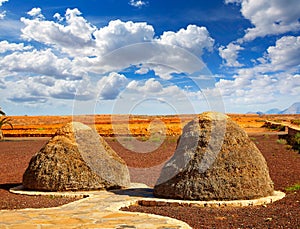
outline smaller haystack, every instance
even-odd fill
[[[79,122],[71,122],[57,131],[55,135],[37,154],[33,156],[23,176],[23,186],[27,189],[35,190],[52,191],[81,190],[87,190],[106,189],[126,187],[130,185],[130,178],[128,169],[125,163],[102,138],[95,130]]]

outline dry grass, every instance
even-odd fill
[[[195,117],[195,115],[165,116],[147,116],[137,115],[133,116],[121,115],[88,115],[77,117],[67,116],[11,116],[12,122],[14,128],[12,131],[8,126],[4,126],[3,130],[5,137],[13,137],[34,136],[38,137],[45,136],[52,136],[56,131],[56,130],[72,120],[76,121],[80,121],[84,123],[95,127],[101,136],[114,136],[114,134],[140,136],[150,136],[152,131],[152,133],[159,132],[159,129],[164,129],[164,133],[169,136],[176,136],[181,134],[182,128],[186,123]],[[268,130],[262,128],[265,120],[274,120],[286,122],[292,122],[300,119],[300,115],[271,115],[261,116],[254,114],[228,114],[231,118],[241,126],[245,130],[250,133],[257,132],[264,132]]]

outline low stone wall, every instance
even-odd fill
[[[286,128],[288,128],[288,132],[286,138],[287,142],[291,145],[292,145],[294,149],[298,150],[300,153],[300,128],[297,128],[289,126]]]
[[[274,122],[270,121],[265,121],[265,125],[264,123],[263,127],[274,130],[279,131],[287,131],[287,126],[286,126],[281,123]]]
[[[285,133],[287,134],[281,135],[281,138],[286,139],[289,145],[293,146],[292,147],[300,152],[300,127],[296,127],[296,126],[285,123],[279,123],[267,120],[263,126],[264,127],[274,130],[287,132]]]
[[[288,128],[287,126],[288,130],[288,135],[290,136],[294,136],[298,133],[300,133],[300,129],[297,129],[289,126]]]

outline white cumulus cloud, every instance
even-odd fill
[[[6,15],[6,11],[2,11],[1,13],[0,11],[0,20],[4,19]],[[9,1],[7,0],[0,0],[0,8],[3,4],[4,3]]]
[[[236,3],[237,4],[242,2],[244,0],[225,0],[226,5],[227,4],[232,3]]]
[[[143,84],[142,84],[135,80],[131,81],[127,86],[128,89],[134,90],[145,93],[158,93],[162,92],[163,88],[163,87],[160,82],[154,79],[155,78],[150,78]]]
[[[24,43],[18,43],[20,44],[14,43],[9,43],[8,41],[4,40],[2,41],[0,41],[0,53],[4,53],[8,51],[16,51],[29,50],[33,48],[32,46],[25,46]]]
[[[172,102],[182,100],[181,101],[185,100],[189,100],[189,97],[191,97],[193,93],[181,88],[177,85],[169,84],[165,85],[159,81],[153,78],[151,78],[144,81],[141,81],[133,80],[129,82],[126,88],[123,95],[126,97],[130,96],[132,101],[137,100],[139,100],[143,98],[159,98],[162,100],[172,100],[174,101]],[[135,94],[139,94],[139,96],[131,96]],[[173,96],[176,95],[176,97]]]
[[[194,25],[188,25],[186,29],[181,29],[177,32],[168,31],[163,33],[159,39],[158,41],[163,44],[171,45],[175,45],[186,49],[198,55],[202,55],[204,49],[211,51],[214,44],[214,39],[210,37],[209,33],[206,27],[201,27]]]
[[[64,102],[74,98],[85,101],[95,99],[97,94],[101,100],[110,100],[118,98],[123,90],[131,90],[134,96],[138,98],[147,95],[159,95],[161,99],[170,98],[175,94],[185,94],[177,85],[164,85],[159,81],[152,78],[142,83],[138,80],[129,82],[125,75],[120,74],[121,71],[132,66],[136,67],[136,74],[146,74],[153,71],[156,76],[163,80],[171,79],[173,73],[193,73],[202,69],[204,65],[198,58],[205,50],[212,50],[214,41],[210,36],[206,28],[192,25],[175,32],[169,31],[156,38],[153,26],[143,22],[139,22],[115,20],[111,21],[105,26],[99,28],[84,18],[78,9],[67,9],[64,15],[54,14],[54,18],[49,20],[44,17],[40,8],[34,8],[29,11],[27,16],[20,19],[23,24],[21,31],[21,38],[25,39],[24,43],[11,43],[7,41],[0,41],[0,87],[5,89],[0,96],[4,95],[4,99],[17,103],[47,103],[54,100],[60,100]],[[12,87],[16,90],[7,91]]]
[[[270,46],[262,58],[258,58],[261,63],[251,68],[242,68],[237,71],[236,75],[234,75],[232,80],[226,79],[221,79],[217,84],[217,86],[220,90],[224,98],[230,98],[230,101],[235,104],[263,104],[273,102],[280,96],[293,96],[296,100],[299,99],[300,91],[300,80],[299,73],[300,61],[298,57],[300,56],[300,39],[298,35],[297,37],[291,36],[284,36],[276,41],[275,46]]]
[[[292,67],[292,68],[295,67],[299,69],[300,65],[300,36],[294,37],[296,36],[285,36],[277,40],[275,46],[270,46],[267,50],[267,58],[271,60],[270,61],[274,69],[285,70],[287,70]]]
[[[144,22],[139,22],[135,23],[131,21],[124,22],[120,20],[113,20],[115,21],[110,21],[108,25],[94,32],[94,34],[96,41],[97,50],[100,54],[104,54],[111,51],[124,46],[137,43],[144,42],[152,41],[154,36],[154,28],[150,25]]]
[[[130,21],[124,22],[120,20],[110,21],[107,26],[97,28],[81,16],[81,12],[77,9],[72,10],[68,9],[65,14],[64,18],[56,14],[57,22],[41,19],[20,18],[25,25],[22,31],[22,37],[29,41],[33,40],[55,49],[63,54],[66,54],[73,58],[76,64],[78,71],[87,70],[89,69],[96,72],[103,72],[104,65],[109,72],[119,70],[111,66],[127,67],[130,61],[136,60],[135,64],[139,64],[138,61],[153,61],[156,63],[168,59],[168,62],[176,62],[182,65],[187,63],[178,60],[176,53],[165,52],[163,46],[178,46],[195,54],[199,55],[203,54],[204,49],[212,50],[214,40],[210,36],[206,28],[193,25],[189,25],[186,29],[181,29],[177,32],[167,31],[160,37],[156,38],[154,28],[150,25],[144,22],[134,22]],[[150,47],[142,52],[133,48],[121,57],[118,57],[118,61],[106,59],[107,54],[120,48],[146,42],[154,42],[162,45],[157,48]],[[169,78],[168,73],[159,72],[163,78]],[[102,62],[101,57],[106,57],[105,64],[101,65]],[[158,72],[161,69],[157,68]]]
[[[130,5],[134,7],[140,8],[147,5],[148,3],[148,2],[140,0],[130,0],[129,2],[129,6]]]
[[[0,11],[0,20],[4,19],[6,15],[6,11],[2,11],[1,13]]]
[[[64,19],[59,13],[55,13],[53,17],[54,18],[58,20],[60,22],[64,20]]]
[[[66,17],[66,21],[68,25],[65,29],[75,36],[80,38],[84,40],[86,42],[90,41],[92,37],[91,35],[96,29],[96,27],[89,23],[86,19],[81,16],[80,17],[81,13],[77,8],[73,9],[67,9],[65,16]]]
[[[35,49],[33,51],[19,52],[14,52],[0,59],[0,63],[1,67],[8,70],[12,72],[25,73],[25,75],[29,73],[33,74],[37,74],[51,76],[56,78],[73,79],[82,77],[72,74],[72,65],[70,60],[66,58],[58,58],[50,49],[39,51]]]
[[[231,43],[225,47],[223,46],[219,47],[219,54],[225,61],[225,63],[223,63],[227,66],[234,67],[241,67],[242,65],[242,64],[238,62],[238,53],[239,51],[244,49],[244,48],[237,44]]]
[[[124,87],[125,87],[127,83],[127,79],[124,75],[113,72],[108,75],[109,76],[104,76],[103,78],[98,81],[97,86],[99,93],[99,97],[104,100],[111,100],[116,99],[119,94]]]
[[[300,5],[298,0],[290,0],[286,1],[278,0],[226,0],[225,3],[235,3],[241,5],[241,12],[243,16],[251,22],[255,26],[252,28],[248,28],[244,37],[241,41],[246,41],[253,40],[258,37],[263,37],[267,35],[276,35],[285,33],[291,31],[296,31],[300,29]]]
[[[72,100],[76,97],[77,100],[89,100],[93,98],[95,92],[93,86],[90,84],[89,79],[85,78],[80,80],[73,80],[73,81],[62,79],[53,79],[52,77],[44,76],[37,76],[31,77],[22,78],[14,82],[9,81],[5,84],[7,88],[14,88],[14,90],[6,91],[8,100],[18,103],[20,102],[31,103],[44,103],[52,99]]]
[[[44,19],[44,15],[43,17],[42,12],[40,8],[32,8],[31,10],[27,12],[27,14],[33,17],[40,19]]]
[[[0,8],[3,4],[4,3],[10,1],[8,0],[0,0]]]
[[[72,56],[85,55],[89,55],[93,53],[93,47],[92,34],[94,30],[95,32],[95,27],[93,26],[82,17],[80,12],[76,8],[72,10],[68,9],[66,12],[65,17],[67,25],[62,24],[51,21],[40,19],[30,19],[22,17],[21,20],[26,26],[22,29],[22,38],[23,38],[29,41],[33,40],[39,42],[43,44],[52,46],[57,49]]]

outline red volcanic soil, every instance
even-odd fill
[[[286,188],[300,183],[300,153],[291,150],[287,145],[280,144],[277,134],[260,134],[252,135],[251,138],[259,148],[266,159],[270,170],[270,174],[276,189],[286,192],[287,196],[283,199],[272,204],[264,206],[242,207],[215,208],[177,207],[151,207],[133,206],[122,210],[145,212],[168,216],[182,220],[186,222],[194,228],[300,228],[300,222],[299,214],[300,204],[300,191],[286,191]],[[67,198],[54,198],[38,196],[32,196],[16,195],[9,192],[9,188],[19,185],[22,181],[22,176],[33,154],[35,153],[46,143],[47,139],[38,139],[29,140],[13,140],[0,142],[0,162],[1,166],[0,181],[0,209],[11,209],[49,207],[61,205],[74,200]],[[150,153],[136,153],[124,148],[115,138],[106,138],[107,141],[126,162],[129,167],[132,182],[143,182],[151,186],[155,184],[155,182],[159,175],[161,167],[166,160],[172,155],[176,146],[177,137],[167,137],[165,141],[158,149]]]
[[[43,139],[38,140],[8,141],[0,141],[0,163],[1,167],[0,180],[0,209],[11,209],[34,208],[53,207],[62,205],[73,201],[79,198],[52,198],[45,196],[34,196],[20,195],[14,194],[9,192],[9,189],[17,186],[21,184],[23,174],[25,171],[32,156],[45,144],[47,140]]]
[[[172,217],[184,221],[194,228],[300,228],[300,219],[299,215],[300,203],[300,190],[294,191],[286,191],[286,188],[300,183],[300,153],[291,150],[289,146],[278,143],[278,136],[273,134],[265,134],[257,135],[251,137],[266,159],[269,167],[271,177],[274,183],[275,189],[286,192],[286,197],[272,204],[262,206],[242,207],[211,208],[183,207],[132,206],[128,208],[121,209],[127,211],[149,213]]]

